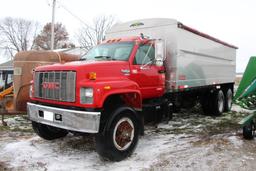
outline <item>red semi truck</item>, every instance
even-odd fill
[[[156,114],[158,119],[162,117],[170,117],[172,110],[180,108],[190,108],[197,102],[201,102],[203,110],[206,114],[219,115],[223,112],[230,110],[235,76],[235,67],[236,47],[193,29],[173,19],[144,19],[116,25],[107,33],[105,41],[90,50],[80,61],[37,67],[34,73],[33,83],[31,87],[31,102],[27,104],[29,118],[36,133],[41,137],[48,140],[64,137],[69,132],[89,133],[95,134],[96,146],[96,151],[105,158],[116,161],[122,160],[131,154],[135,148],[140,134],[143,134],[144,126],[144,119],[149,114],[145,111],[149,108],[157,110]]]

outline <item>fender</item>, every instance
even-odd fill
[[[141,95],[140,91],[136,90],[127,89],[123,89],[121,90],[116,90],[108,92],[105,94],[104,95],[102,99],[99,104],[101,108],[102,106],[103,108],[103,105],[105,101],[109,96],[118,94],[122,96],[125,101],[129,104],[131,104],[128,106],[130,106],[137,110],[142,110],[142,102]]]
[[[95,100],[97,107],[102,108],[105,101],[109,96],[118,94],[122,95],[123,100],[125,100],[129,105],[137,110],[141,110],[142,108],[142,98],[141,93],[139,89],[139,86],[134,82],[127,79],[128,80],[118,80],[103,82],[97,82],[96,84],[97,90],[95,96]]]

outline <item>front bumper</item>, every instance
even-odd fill
[[[93,112],[81,111],[65,109],[60,108],[52,107],[30,103],[27,103],[27,108],[29,119],[36,122],[64,129],[74,131],[88,133],[98,133],[99,129],[101,112]],[[61,119],[56,118],[56,114],[57,115],[61,117]]]

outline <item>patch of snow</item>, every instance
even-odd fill
[[[229,139],[228,140],[237,148],[241,148],[241,147],[243,144],[244,140],[237,136],[231,136],[227,138]]]
[[[10,166],[16,168],[22,165],[24,170],[35,167],[43,169],[46,168],[49,170],[97,170],[111,170],[115,171],[124,170],[130,171],[131,170],[139,170],[149,168],[154,162],[158,162],[158,156],[167,150],[174,151],[178,149],[190,148],[190,144],[191,138],[187,135],[183,134],[179,135],[167,134],[169,135],[154,135],[150,134],[142,137],[139,142],[137,148],[132,156],[125,160],[120,162],[112,162],[101,160],[94,148],[93,142],[84,145],[79,143],[78,146],[83,146],[76,149],[71,144],[79,141],[83,142],[82,137],[68,136],[59,140],[49,141],[43,140],[37,136],[26,140],[10,143],[3,147],[0,153],[0,156],[5,156],[5,159],[11,161]]]
[[[157,125],[157,128],[164,129],[171,129],[175,128],[172,123],[168,122],[170,123],[166,124],[161,123]]]
[[[51,141],[44,140],[31,133],[20,138],[15,131],[15,136],[9,138],[5,136],[5,139],[0,141],[0,167],[2,162],[7,163],[10,168],[16,170],[58,170],[56,171],[83,170],[89,171],[98,170],[106,170],[117,171],[122,170],[126,171],[135,170],[256,170],[256,166],[253,159],[256,159],[256,141],[246,141],[231,128],[229,132],[220,132],[213,135],[207,134],[207,130],[213,128],[217,125],[221,128],[221,122],[229,123],[234,113],[225,113],[220,117],[213,117],[201,115],[198,111],[186,111],[182,113],[174,114],[174,119],[165,124],[158,124],[157,127],[147,126],[145,130],[145,135],[141,137],[134,153],[128,158],[120,162],[113,162],[102,160],[96,152],[93,137],[88,137],[74,136],[70,134],[64,138]],[[18,117],[6,118],[8,125],[12,127],[21,126],[29,122]],[[233,105],[232,111],[238,112],[238,117],[240,112],[249,113],[250,111],[243,109],[239,106]],[[13,134],[8,132],[7,136]],[[224,129],[229,126],[223,126]]]
[[[252,113],[256,110],[248,110],[241,107],[237,105],[233,104],[232,107],[232,109],[231,110],[235,112],[242,113]]]
[[[16,115],[18,116],[5,116],[4,120],[7,124],[9,127],[15,127],[24,126],[28,126],[30,123],[30,121],[26,119],[22,116]]]

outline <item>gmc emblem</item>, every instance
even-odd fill
[[[60,87],[59,83],[57,82],[43,82],[42,85],[43,89],[59,89]]]

